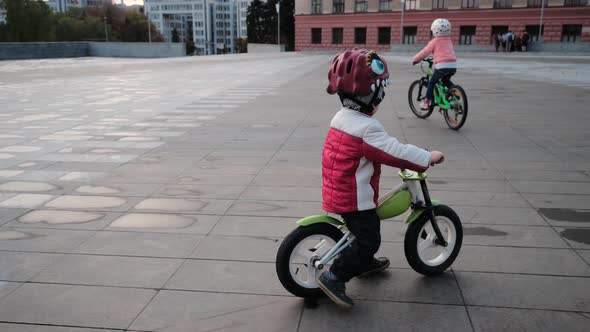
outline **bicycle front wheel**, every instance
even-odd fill
[[[464,90],[461,86],[455,85],[449,89],[448,96],[451,107],[447,110],[444,111],[444,117],[447,124],[451,129],[455,130],[459,130],[464,124],[466,120],[468,112],[468,103],[467,96]]]
[[[433,105],[427,110],[423,110],[420,108],[420,104],[426,95],[427,86],[423,84],[423,80],[415,80],[410,86],[408,93],[408,99],[410,107],[412,111],[418,118],[425,119],[429,117],[432,113],[434,109]]]

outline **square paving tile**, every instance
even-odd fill
[[[117,218],[120,214],[104,212],[71,211],[55,210],[33,210],[25,214],[6,224],[5,227],[30,228],[40,228],[71,229],[100,230],[110,223],[113,219]]]
[[[32,228],[0,228],[0,250],[21,251],[56,252],[55,253],[69,252],[94,235],[95,231],[77,230],[36,229]]]
[[[22,324],[18,324],[0,323],[0,330],[7,332],[114,332],[117,330],[97,329],[78,328],[72,327],[66,327],[54,326],[42,325]]]
[[[543,276],[461,272],[455,272],[467,305],[525,308],[590,312],[590,278],[573,277]]]
[[[311,215],[326,213],[321,209],[321,202],[284,201],[266,201],[244,200],[237,200],[230,208],[227,212],[227,215],[238,215],[261,216],[292,217],[297,217],[302,218]]]
[[[537,212],[546,219],[548,223],[554,226],[586,227],[590,227],[590,210],[576,209],[548,208],[539,208]]]
[[[220,218],[219,216],[203,215],[160,214],[154,213],[132,213],[123,215],[111,223],[106,229],[111,230],[145,232],[175,233],[208,234]]]
[[[590,265],[590,250],[576,250],[585,261]]]
[[[225,292],[270,295],[287,295],[289,294],[281,285],[276,275],[274,263],[248,262],[226,261],[198,260],[188,260],[183,265],[165,285],[166,289]]]
[[[573,276],[590,276],[590,266],[586,265],[574,251],[570,249],[519,248],[513,247],[468,246],[464,245],[457,259],[453,264],[454,271],[472,271],[489,272],[518,273]]]
[[[43,204],[48,201],[52,200],[56,196],[45,194],[30,194],[18,194],[13,197],[7,199],[0,203],[0,208],[21,208],[19,209],[28,208],[35,208]]]
[[[14,291],[22,285],[22,283],[14,282],[12,282],[0,281],[0,299],[8,295]]]
[[[368,331],[423,331],[427,330],[438,331],[472,331],[466,311],[463,306],[434,305],[428,304],[400,303],[368,301],[355,301],[354,310],[346,310],[324,300],[317,309],[305,309],[300,324],[300,331],[353,331],[357,332]]]
[[[211,232],[211,234],[220,235],[250,236],[273,237],[284,237],[294,229],[297,227],[296,222],[298,218],[263,217],[241,216],[224,216],[216,225]]]
[[[547,226],[547,222],[539,214],[534,208],[511,208],[507,207],[459,206],[452,206],[460,218],[463,224],[500,224],[513,225],[530,225]]]
[[[138,257],[124,257],[89,255],[65,255],[39,273],[33,280],[37,282],[90,285],[153,288],[161,288],[182,263],[181,259],[142,258]]]
[[[192,185],[165,185],[153,194],[157,197],[168,197],[191,198],[205,198],[228,199],[237,199],[244,190],[246,186],[227,186],[211,185],[196,184]]]
[[[43,324],[114,328],[123,329],[127,328],[156,293],[154,290],[82,286],[35,284],[25,284],[9,295],[0,299],[0,320],[6,322],[21,322]]]
[[[100,231],[93,237],[89,239],[74,252],[80,253],[110,255],[120,255],[137,256],[158,257],[187,258],[202,239],[203,235],[182,234],[147,233],[133,232],[122,232]]]
[[[464,304],[453,274],[448,272],[435,278],[427,278],[409,269],[388,269],[380,275],[369,278],[354,278],[347,286],[347,293],[354,299],[372,300],[381,301],[390,301],[413,302],[447,304]]]
[[[276,254],[281,243],[281,239],[264,237],[234,236],[209,235],[201,241],[190,258],[225,260],[253,261],[274,263],[276,258]]]
[[[573,248],[580,249],[590,249],[590,228],[577,228],[569,227],[565,228],[561,227],[556,227],[556,230],[562,238],[564,238]]]
[[[321,188],[313,187],[281,187],[259,186],[250,186],[241,194],[240,199],[274,201],[294,201],[317,202],[322,202],[322,195]]]
[[[558,311],[505,308],[468,307],[468,309],[475,331],[479,332],[512,331],[527,331],[550,332],[558,331],[579,332],[587,331],[590,323],[590,319],[579,313]]]
[[[62,256],[57,254],[34,253],[20,252],[0,251],[0,280],[19,281],[28,281],[46,267],[51,264],[56,260]]]
[[[515,207],[526,208],[530,207],[529,203],[518,193],[492,193],[480,192],[458,191],[433,191],[430,193],[432,198],[440,199],[442,203],[452,207],[457,206],[473,206],[496,207]]]
[[[224,214],[232,204],[232,201],[228,200],[201,199],[183,198],[148,198],[135,205],[134,210],[140,211],[167,212],[194,214],[202,213],[203,214]]]
[[[162,290],[153,300],[132,325],[130,329],[157,331],[186,331],[203,332],[207,331],[260,332],[297,331],[298,322],[301,315],[302,301],[291,297],[264,296],[258,295],[232,294],[193,292],[172,291]]]
[[[561,238],[552,228],[539,226],[518,226],[496,225],[464,225],[463,230],[464,236],[463,243],[477,245],[491,245],[510,246],[533,247],[568,248],[567,244]]]
[[[66,210],[72,209],[79,210],[102,211],[125,212],[140,199],[138,198],[128,198],[104,196],[92,196],[70,195],[63,195],[45,204],[46,209],[47,208]]]
[[[17,209],[4,208],[0,209],[0,226],[11,220],[24,214],[30,210],[28,209]]]
[[[522,195],[535,207],[538,208],[554,208],[571,209],[588,208],[587,203],[590,199],[590,195],[576,195],[554,194],[549,194],[545,193],[541,194],[536,194],[526,193]]]

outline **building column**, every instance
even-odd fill
[[[475,44],[478,45],[490,45],[492,29],[490,24],[486,24],[482,25],[477,25],[476,27]]]
[[[544,22],[543,41],[546,42],[561,42],[562,32],[562,26],[558,23],[560,22],[546,22],[548,21]]]

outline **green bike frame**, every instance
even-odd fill
[[[433,211],[433,206],[438,205],[438,201],[431,200],[426,185],[426,174],[406,170],[402,170],[398,174],[402,179],[402,183],[390,191],[380,199],[376,210],[378,215],[381,220],[392,218],[402,214],[411,208],[412,210],[405,220],[406,224],[414,221],[424,213],[428,213],[437,237],[443,239],[442,235],[436,223]],[[312,257],[310,260],[315,267],[321,270],[329,262],[341,252],[345,248],[352,244],[356,238],[350,231],[346,231],[342,237],[326,254],[321,257]],[[297,222],[298,225],[303,227],[319,223],[327,223],[340,228],[347,228],[342,221],[327,215],[317,215],[304,218]],[[446,242],[442,243],[446,247]]]
[[[434,93],[434,103],[442,109],[445,110],[449,110],[451,107],[451,103],[445,98],[444,98],[447,94],[447,88],[440,80],[435,84]],[[429,80],[430,80],[433,73],[432,67],[429,67],[426,71],[426,80],[425,84],[427,85]],[[454,95],[453,97],[455,100],[456,98]]]
[[[397,174],[402,178],[403,182],[380,198],[377,210],[377,214],[381,220],[393,218],[402,214],[412,207],[412,211],[405,220],[406,223],[410,223],[417,219],[427,208],[424,204],[425,200],[423,194],[424,189],[422,184],[428,176],[424,173],[420,173],[407,170],[403,170]],[[300,226],[307,226],[318,223],[328,223],[337,226],[342,226],[345,224],[340,220],[327,215],[314,215],[301,219],[296,223]],[[436,200],[432,200],[432,205],[436,205],[441,204]]]

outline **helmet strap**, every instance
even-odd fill
[[[375,110],[375,106],[374,104],[377,99],[378,98],[382,88],[380,85],[373,93],[371,100],[367,103],[364,102],[358,99],[356,95],[345,93],[340,93],[338,94],[340,99],[343,104],[345,98],[353,101],[355,103],[360,106],[360,107],[359,111],[363,113],[370,114]]]

